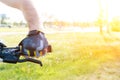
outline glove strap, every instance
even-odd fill
[[[42,31],[37,30],[33,30],[29,32],[27,36],[32,36],[37,35]]]

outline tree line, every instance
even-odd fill
[[[75,21],[71,22],[58,20],[54,20],[50,21],[51,20],[47,21],[47,20],[42,23],[44,27],[50,27],[55,26],[59,28],[66,27],[72,27],[70,26],[75,27],[79,27],[83,28],[90,27],[99,27],[101,34],[103,32],[103,28],[106,27],[108,32],[112,31],[116,31],[119,32],[120,30],[120,16],[116,16],[118,17],[114,17],[111,22],[109,22],[106,20],[100,19],[99,17],[96,21],[90,22],[85,22]],[[27,23],[23,22],[24,21],[14,22],[8,22],[9,18],[10,17],[8,17],[4,14],[0,14],[0,24],[3,24],[15,26],[23,26],[27,27],[28,26]]]

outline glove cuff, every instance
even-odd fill
[[[33,30],[29,32],[27,36],[32,36],[37,35],[42,31],[37,30]]]

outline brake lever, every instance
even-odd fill
[[[32,62],[40,65],[41,66],[43,66],[42,62],[39,60],[38,60],[31,58],[27,58],[23,59],[19,59],[18,62],[20,63],[30,61],[28,62]]]
[[[20,49],[19,45],[18,47],[4,47],[0,48],[1,52],[0,53],[0,57],[5,58],[4,60],[3,58],[3,62],[10,63],[14,63],[15,65],[18,61],[20,63],[27,62],[31,62],[41,65],[39,66],[43,66],[42,62],[39,60],[31,58],[29,56],[25,57],[25,56],[25,55],[22,54],[20,50]],[[23,56],[26,58],[23,59],[20,59],[20,56]]]

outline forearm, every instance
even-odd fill
[[[21,11],[22,11],[25,18],[28,23],[30,31],[31,30],[39,30],[40,22],[38,14],[36,10],[32,4],[29,0],[27,0],[22,3]]]

